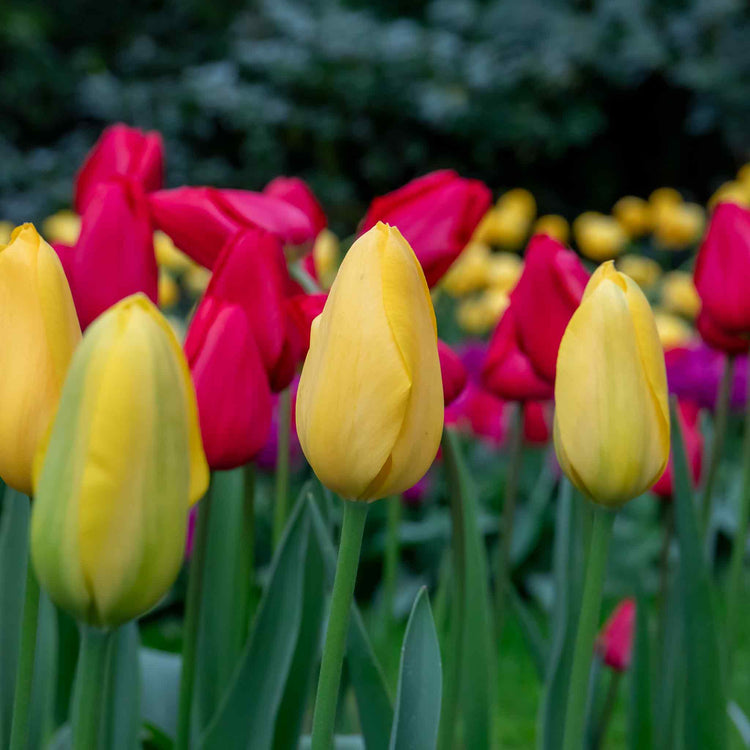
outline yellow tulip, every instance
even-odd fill
[[[735,181],[723,183],[713,194],[708,202],[709,209],[713,209],[719,202],[733,202],[746,207],[750,206],[750,177],[747,182]]]
[[[342,262],[322,313],[312,323],[310,348],[301,373],[296,408],[298,434],[305,455],[321,482],[347,499],[368,501],[400,492],[418,482],[435,458],[442,431],[444,410],[435,316],[423,271],[408,243],[397,229],[379,222],[354,243]]]
[[[673,271],[664,275],[661,288],[661,304],[666,310],[683,316],[692,320],[696,318],[701,308],[701,300],[695,287],[692,275],[683,271]]]
[[[639,287],[627,276],[616,271],[611,261],[599,267],[588,283],[579,307],[572,317],[560,344],[555,387],[556,406],[554,432],[555,449],[562,469],[574,485],[598,504],[615,508],[644,492],[658,480],[668,463],[670,426],[664,357],[650,306]]]
[[[617,269],[629,276],[642,288],[647,290],[655,284],[661,276],[662,272],[661,266],[653,259],[637,255],[629,254],[619,258],[617,262]]]
[[[83,621],[101,628],[115,627],[142,614],[157,603],[173,583],[182,564],[189,507],[204,494],[208,481],[208,470],[200,435],[196,399],[185,357],[168,323],[144,294],[124,299],[97,319],[88,329],[72,361],[44,455],[40,450],[35,467],[36,495],[32,515],[31,554],[36,573],[55,603]]]
[[[158,265],[167,269],[178,275],[186,272],[197,265],[192,259],[176,247],[170,237],[165,233],[159,230],[154,232],[153,239],[154,249]]]
[[[694,332],[690,325],[682,318],[671,313],[659,310],[654,310],[654,318],[660,340],[664,349],[666,350],[689,343],[694,337]]]
[[[9,242],[15,225],[8,221],[0,221],[0,245],[4,245]]]
[[[522,216],[529,222],[533,220],[537,210],[535,198],[531,192],[523,188],[515,188],[508,191],[499,197],[496,205],[498,208],[510,210],[515,212]]]
[[[81,333],[72,297],[63,269],[55,251],[46,243],[30,223],[14,229],[8,245],[0,249],[0,328],[3,332],[3,345],[0,350],[0,475],[6,483],[23,493],[31,495],[34,455],[48,428],[56,409],[68,367],[74,350],[80,341]]]
[[[51,242],[57,242],[68,245],[75,245],[79,237],[81,226],[81,219],[79,215],[69,210],[61,210],[56,213],[46,218],[42,224],[42,231],[44,236]]]
[[[570,228],[567,220],[562,216],[554,214],[549,214],[541,216],[537,219],[533,227],[533,234],[546,234],[562,243],[567,243],[570,235]]]
[[[705,213],[702,207],[694,203],[681,203],[671,206],[666,206],[656,215],[654,234],[656,241],[664,247],[670,249],[679,250],[697,242],[702,234],[705,224]]]
[[[578,248],[585,257],[595,261],[602,261],[616,257],[623,251],[627,243],[627,235],[615,218],[596,212],[590,211],[582,214],[576,218],[573,224],[573,231]]]
[[[211,277],[211,272],[205,267],[194,265],[188,269],[183,278],[183,282],[186,289],[189,293],[195,297],[199,297],[205,292]]]
[[[489,246],[480,242],[472,241],[467,245],[442,279],[441,286],[452,296],[459,297],[482,288],[487,284],[491,254]]]
[[[176,306],[179,301],[180,295],[180,289],[178,284],[172,275],[163,269],[159,271],[158,288],[158,299],[160,308],[167,310]]]
[[[460,328],[470,335],[482,335],[490,331],[495,327],[503,313],[511,303],[508,293],[500,289],[491,288],[486,290],[479,296],[463,300],[456,310],[456,318]]]
[[[650,195],[648,201],[653,213],[657,214],[665,208],[673,207],[681,203],[683,199],[681,195],[676,189],[669,187],[664,187],[654,190]]]
[[[334,233],[327,229],[323,229],[318,235],[315,241],[312,252],[314,265],[316,273],[321,285],[325,289],[330,289],[337,272],[341,256],[339,239]]]
[[[536,213],[536,205],[533,195],[525,189],[518,188],[509,191],[501,196],[494,207],[487,212],[475,231],[473,241],[501,247],[512,250],[519,250],[528,236],[532,222]]]
[[[640,198],[633,196],[625,196],[616,202],[611,212],[625,230],[629,237],[636,238],[648,233],[651,229],[652,225],[652,215],[651,208],[648,202]]]
[[[510,293],[515,286],[519,279],[523,269],[523,262],[517,255],[506,252],[500,252],[490,255],[487,271],[487,283],[489,287],[503,292]]]

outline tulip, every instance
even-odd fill
[[[81,217],[69,210],[62,210],[46,218],[42,225],[43,235],[51,242],[59,242],[68,245],[74,245],[77,241],[80,234],[81,224]]]
[[[501,444],[506,434],[504,413],[505,402],[470,380],[458,398],[445,409],[445,424],[456,427],[459,431],[467,433],[479,438],[494,446]]]
[[[623,251],[627,243],[627,235],[615,218],[592,211],[581,214],[573,223],[573,231],[578,248],[583,255],[592,260],[599,262],[616,257]]]
[[[555,387],[556,409],[554,431],[555,447],[561,467],[573,484],[596,503],[615,508],[645,491],[657,481],[665,469],[669,453],[669,420],[664,357],[649,304],[638,286],[609,262],[600,266],[587,285],[581,304],[571,319],[560,346]]]
[[[302,371],[296,407],[297,422],[301,446],[315,473],[325,485],[348,499],[369,500],[399,493],[416,483],[425,474],[437,451],[443,426],[443,398],[434,312],[422,270],[411,248],[398,230],[380,222],[356,241],[345,257],[322,312],[312,324],[310,349]]]
[[[701,308],[701,301],[690,274],[683,271],[673,271],[664,275],[661,288],[661,304],[664,309],[692,320],[696,318]]]
[[[745,353],[750,349],[750,338],[742,334],[734,334],[724,329],[716,323],[707,310],[702,310],[698,316],[696,323],[696,327],[702,338],[711,348],[721,351],[733,356]]]
[[[335,234],[327,229],[322,229],[318,235],[313,246],[312,256],[314,276],[325,289],[330,289],[338,269],[341,256],[339,241]]]
[[[534,224],[533,229],[533,234],[545,234],[561,243],[567,243],[570,235],[570,227],[567,220],[562,216],[554,214],[548,214],[538,218]]]
[[[513,201],[507,204],[495,206],[484,215],[473,236],[473,241],[499,246],[508,250],[518,250],[523,244],[529,233],[533,214],[530,216]]]
[[[653,222],[651,208],[648,202],[640,198],[633,196],[625,196],[616,202],[612,209],[612,213],[615,218],[623,228],[630,238],[637,238],[646,234],[651,230]]]
[[[77,213],[83,214],[100,183],[121,177],[131,178],[146,192],[160,190],[163,179],[163,143],[160,135],[154,131],[146,133],[122,124],[116,124],[106,129],[87,157],[76,178],[74,204]]]
[[[588,274],[573,251],[567,249],[560,243],[545,235],[532,237],[527,250],[523,272],[511,296],[514,309],[519,345],[528,357],[534,370],[551,384],[554,383],[558,348],[565,329],[580,301],[588,279]]]
[[[551,403],[544,401],[528,401],[524,404],[523,417],[523,432],[524,442],[528,444],[541,446],[547,444],[551,437]]]
[[[153,237],[153,241],[157,264],[175,274],[180,275],[189,271],[195,264],[191,259],[176,247],[170,237],[161,231],[156,231]]]
[[[546,400],[552,397],[553,386],[535,371],[529,358],[519,345],[515,310],[512,304],[504,313],[494,333],[487,352],[487,356],[482,371],[482,385],[501,399],[522,401],[533,400]]]
[[[381,221],[397,227],[412,247],[423,268],[429,287],[434,286],[453,263],[470,240],[477,226],[491,204],[491,192],[482,182],[462,178],[451,170],[440,170],[413,180],[398,190],[376,199],[372,202],[364,219],[361,232],[365,233]]]
[[[460,297],[485,287],[490,273],[491,253],[489,246],[481,242],[471,241],[461,253],[456,261],[447,272],[441,282],[443,288],[451,295],[455,297]]]
[[[0,475],[8,485],[27,495],[32,495],[32,475],[34,456],[47,431],[56,410],[70,360],[81,336],[72,297],[61,265],[55,252],[39,235],[31,224],[24,224],[13,231],[8,245],[0,249],[0,325],[5,339],[1,352],[0,406]]]
[[[678,403],[678,414],[684,442],[686,455],[693,480],[696,486],[701,475],[703,446],[703,439],[700,429],[699,419],[700,415],[700,409],[698,405],[692,402],[681,400]],[[652,488],[652,492],[663,499],[671,499],[673,494],[674,476],[673,460],[671,454],[666,470]]]
[[[654,260],[650,258],[637,255],[629,254],[620,257],[617,262],[617,268],[635,281],[642,289],[647,290],[655,284],[661,276],[662,272],[661,266]]]
[[[8,221],[0,221],[0,244],[4,245],[10,242],[10,239],[14,229],[14,225]]]
[[[159,307],[167,310],[174,307],[178,304],[180,296],[180,290],[177,282],[172,275],[165,271],[160,271],[158,281],[158,295]]]
[[[296,206],[280,198],[250,191],[234,190],[221,190],[209,187],[183,187],[175,189],[158,191],[149,195],[149,204],[155,226],[169,236],[178,248],[198,263],[212,269],[223,248],[240,233],[248,229],[264,230],[275,236],[285,245],[300,246],[312,241],[316,233],[307,215]]]
[[[442,381],[445,407],[449,405],[460,395],[466,385],[468,376],[465,366],[456,352],[443,342],[438,340],[438,350]]]
[[[724,182],[711,196],[707,204],[709,209],[712,210],[721,202],[731,202],[744,207],[750,207],[750,189],[740,181]]]
[[[517,255],[505,252],[499,252],[491,255],[489,261],[487,272],[487,284],[491,287],[509,295],[515,287],[521,275],[523,268],[523,263]]]
[[[524,217],[530,223],[535,217],[537,208],[535,198],[531,192],[523,188],[513,188],[499,197],[496,206],[501,209],[508,209]]]
[[[299,209],[307,216],[313,229],[314,235],[313,239],[319,235],[327,226],[327,218],[320,204],[309,186],[301,179],[293,177],[277,177],[266,185],[262,194],[282,200]]]
[[[699,240],[705,225],[705,211],[700,205],[693,203],[680,203],[673,206],[665,206],[657,215],[654,231],[654,236],[658,244],[668,249],[677,250],[683,249]]]
[[[750,249],[750,210],[731,203],[721,203],[714,210],[706,236],[700,248],[696,262],[694,276],[696,289],[702,300],[703,310],[716,326],[729,334],[750,336]]]
[[[682,203],[682,196],[675,188],[665,187],[655,189],[650,195],[648,201],[651,211],[653,221],[658,221],[663,211],[668,210]]]
[[[463,300],[456,311],[457,321],[462,330],[473,335],[481,335],[491,330],[498,322],[510,303],[510,299],[507,293],[499,289],[486,289],[479,297]]]
[[[141,294],[119,302],[90,327],[73,358],[46,449],[39,452],[35,475],[36,496],[32,516],[31,551],[35,572],[55,603],[79,619],[98,628],[113,628],[150,610],[164,595],[175,581],[183,558],[189,507],[203,495],[209,478],[200,438],[195,397],[185,359],[171,329],[156,308]]]
[[[596,648],[604,663],[617,672],[624,672],[629,668],[631,661],[636,609],[636,603],[634,599],[628,598],[619,603],[601,630],[597,641]]]

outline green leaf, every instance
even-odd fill
[[[750,748],[750,721],[738,704],[734,702],[730,702],[728,709],[728,713],[737,732],[744,746]]]
[[[696,516],[691,482],[681,429],[673,400],[671,404],[672,452],[674,470],[676,526],[680,552],[680,582],[683,622],[683,656],[685,663],[685,713],[684,718],[685,744],[686,750],[719,750],[727,747],[727,726],[726,701],[722,677],[717,625],[709,572]]]
[[[139,654],[141,674],[141,695],[142,719],[173,738],[176,734],[179,686],[181,669],[181,655],[148,648],[141,648]]]
[[[570,483],[564,478],[561,483],[557,506],[555,534],[554,563],[555,600],[553,615],[553,630],[551,651],[540,714],[539,747],[543,750],[558,750],[564,730],[567,700],[579,609],[581,604],[583,571],[583,505],[574,494]]]
[[[511,579],[505,583],[508,590],[508,598],[511,608],[519,622],[540,681],[544,680],[545,673],[548,657],[548,646],[544,639],[536,619],[519,594]]]
[[[10,488],[5,488],[0,521],[0,747],[7,747],[10,739],[16,672],[20,642],[20,629],[23,608],[29,543],[29,528],[30,504],[27,497]]]
[[[347,646],[346,661],[357,704],[362,731],[368,750],[384,750],[388,747],[393,716],[393,708],[381,667],[375,655],[358,607],[353,603]],[[336,563],[336,552],[330,537],[326,523],[316,504],[311,505],[312,527],[321,549],[329,588],[333,585]]]
[[[495,712],[496,682],[496,657],[493,637],[492,614],[487,560],[483,536],[479,528],[476,492],[470,480],[457,435],[447,428],[442,439],[454,524],[454,541],[459,579],[455,590],[462,595],[457,607],[462,621],[459,690],[459,699],[463,721],[465,746],[478,750],[493,746],[492,718]]]
[[[636,619],[634,651],[630,678],[631,684],[629,723],[629,745],[632,750],[649,750],[654,746],[653,727],[652,681],[650,651],[650,639],[648,621],[648,603],[644,596],[639,596],[636,605]]]
[[[511,560],[513,567],[518,567],[535,550],[543,529],[547,509],[551,501],[557,481],[556,474],[552,467],[554,462],[552,456],[545,455],[539,476],[529,497],[527,502],[518,509],[516,522],[511,544]]]
[[[442,688],[442,670],[439,644],[426,589],[422,588],[418,594],[407,625],[402,650],[396,704],[390,742],[390,750],[432,750],[436,747],[441,706]]]
[[[200,740],[200,746],[207,750],[251,747],[255,750],[263,750],[272,746],[278,711],[295,651],[302,614],[304,572],[309,537],[310,519],[303,496],[299,501],[274,558],[271,575],[250,636],[231,682],[214,717]]]
[[[140,691],[139,636],[137,622],[131,621],[117,630],[114,636],[115,640],[109,655],[108,677],[106,686],[104,728],[107,750],[134,750],[137,746],[137,742],[140,729]]]
[[[299,635],[284,694],[278,713],[273,746],[277,750],[294,749],[298,748],[303,720],[317,670],[325,615],[326,591],[327,586],[323,556],[317,536],[311,533],[308,545],[304,574],[302,616]],[[301,491],[306,503],[317,506],[311,482]],[[312,508],[308,508],[308,512],[313,513]]]
[[[45,591],[41,591],[40,597],[31,703],[29,746],[33,748],[46,746],[54,732],[55,695],[58,648],[57,616],[55,608]]]

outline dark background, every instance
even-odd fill
[[[162,131],[167,145],[167,184],[199,183],[258,188],[278,174],[297,174],[310,180],[340,233],[351,232],[371,198],[435,167],[449,166],[486,181],[496,191],[521,184],[536,194],[541,212],[561,212],[570,218],[584,209],[608,210],[623,193],[646,194],[664,183],[701,202],[750,155],[750,4],[736,0],[667,1],[645,0],[402,0],[333,2],[209,0],[5,0],[0,8],[0,219],[34,221],[70,203],[71,180],[86,151],[106,124],[118,120]]]

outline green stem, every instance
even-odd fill
[[[727,610],[727,636],[728,650],[727,668],[728,691],[732,689],[729,680],[733,663],[732,653],[737,633],[737,614],[742,596],[743,580],[743,564],[747,540],[748,528],[750,521],[750,377],[748,377],[747,394],[745,413],[742,468],[742,479],[740,503],[737,527],[732,547],[729,574]]]
[[[663,522],[663,532],[659,566],[660,570],[659,579],[659,593],[657,601],[657,615],[658,631],[657,635],[658,653],[662,653],[666,636],[667,620],[667,602],[669,591],[669,555],[674,529],[675,520],[673,499],[666,504]]]
[[[705,534],[708,530],[712,514],[713,500],[713,490],[722,456],[727,424],[735,357],[727,354],[725,361],[725,365],[718,391],[714,417],[714,428],[710,456],[701,495],[702,527]]]
[[[244,489],[242,515],[242,525],[237,574],[237,580],[239,585],[237,607],[238,626],[237,631],[239,641],[236,653],[240,653],[249,635],[254,585],[255,545],[255,468],[253,464],[247,464],[243,471]]]
[[[508,584],[511,578],[511,552],[517,492],[522,463],[523,447],[523,402],[518,402],[515,406],[512,420],[508,446],[509,456],[505,490],[505,496],[500,529],[500,547],[497,561],[495,603],[496,615],[496,633],[498,640],[502,632],[504,616],[504,604],[508,589]]]
[[[184,626],[181,677],[180,681],[177,737],[175,746],[177,750],[187,750],[190,744],[191,724],[191,717],[200,617],[200,609],[203,596],[203,586],[210,516],[213,492],[211,487],[199,505],[196,523],[195,538],[190,564]]]
[[[592,738],[591,746],[591,750],[597,750],[603,746],[607,731],[616,703],[617,696],[621,678],[621,673],[615,670],[611,670],[611,675],[603,707]]]
[[[584,589],[573,658],[566,713],[563,750],[579,750],[583,747],[588,683],[595,638],[599,619],[603,586],[605,577],[608,548],[615,514],[607,509],[597,505],[594,509],[594,515],[589,554],[587,562]]]
[[[341,673],[361,547],[368,507],[367,503],[345,500],[343,521],[329,617],[315,703],[311,746],[312,750],[331,750],[333,746],[336,712]]]
[[[115,640],[115,631],[102,631],[82,624],[81,629],[81,643],[75,682],[72,723],[73,750],[94,750],[106,747],[102,723],[110,657],[110,649]]]
[[[398,495],[386,498],[387,508],[387,533],[384,564],[384,587],[386,616],[389,620],[393,617],[400,549],[399,531],[402,512],[402,497]]]
[[[10,750],[25,750],[28,744],[30,711],[36,647],[40,591],[30,558],[27,562],[26,584],[20,647],[16,676],[10,744]]]
[[[286,523],[288,511],[288,501],[291,419],[291,392],[288,388],[279,394],[278,409],[278,436],[276,470],[275,497],[273,532],[273,546],[277,547],[281,539]]]

